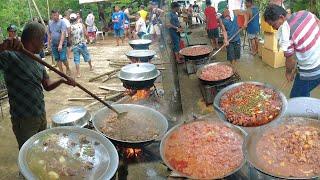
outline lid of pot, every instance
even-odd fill
[[[129,44],[135,45],[144,44],[151,44],[152,41],[148,39],[137,39],[135,40],[131,40],[130,39]]]
[[[132,64],[129,64],[121,68],[121,69],[118,75],[119,78],[124,80],[135,81],[143,81],[153,79],[159,76],[160,75],[160,71],[158,71],[155,65],[150,63],[136,63]]]
[[[152,57],[156,55],[156,52],[152,50],[132,50],[130,51],[126,53],[125,52],[126,56],[131,57],[139,58],[144,57]]]
[[[75,106],[77,107],[71,107],[60,111],[52,116],[52,119],[53,123],[60,124],[66,124],[79,121],[80,119],[84,118],[87,114],[87,110],[83,107]]]

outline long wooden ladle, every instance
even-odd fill
[[[23,49],[20,51],[37,62],[43,65],[56,73],[67,80],[71,78],[65,74],[39,58],[32,53],[25,49]],[[91,96],[95,99],[97,100],[106,106],[117,114],[118,118],[119,119],[123,118],[129,112],[120,112],[115,109],[110,105],[106,102],[104,101],[93,93],[84,87],[80,84],[76,82],[75,81],[75,86],[76,86]]]

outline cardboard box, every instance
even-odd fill
[[[275,33],[278,31],[272,28],[274,27],[270,26],[267,22],[266,23],[263,17],[261,19],[261,28],[263,32]]]
[[[269,33],[265,32],[264,35],[264,47],[267,49],[275,51],[278,51],[278,43],[277,34],[273,33]]]
[[[285,62],[286,58],[285,59],[284,53],[281,49],[281,51],[275,51],[264,48],[262,48],[262,61],[264,62],[272,67],[277,68],[285,66]]]
[[[258,53],[259,57],[262,57],[262,50],[264,47],[264,41],[262,40],[260,40],[258,44]]]

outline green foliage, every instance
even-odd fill
[[[0,26],[6,37],[7,35],[6,29],[9,24],[14,24],[18,26],[20,31],[18,34],[20,34],[23,28],[24,24],[31,20],[30,14],[28,6],[28,0],[0,0]],[[109,2],[105,2],[85,4],[80,5],[78,0],[49,0],[49,6],[50,10],[55,9],[59,10],[62,15],[66,10],[71,9],[75,12],[81,10],[84,19],[87,15],[89,10],[93,11],[97,20],[98,18],[98,10],[99,6],[105,7],[105,16],[108,21],[111,15],[112,9],[113,6],[118,5],[120,6],[132,4],[132,0],[112,0]],[[34,0],[37,5],[43,19],[49,20],[48,13],[47,4],[47,0]],[[38,17],[36,10],[33,5],[32,1],[30,0],[31,8],[31,13],[33,17]],[[149,2],[149,0],[137,0],[139,5],[143,3]]]

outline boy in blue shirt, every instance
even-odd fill
[[[120,37],[122,39],[122,43],[124,43],[124,14],[121,10],[121,12],[119,12],[119,7],[117,6],[115,6],[115,11],[112,15],[112,21],[114,24],[114,35],[116,38],[116,42],[118,47],[119,45],[119,41]]]
[[[240,59],[241,44],[240,40],[240,36],[238,33],[233,39],[229,39],[233,36],[238,32],[239,28],[237,21],[237,16],[235,11],[232,15],[230,12],[227,6],[223,9],[218,11],[223,13],[219,21],[220,27],[221,27],[224,39],[224,45],[226,46],[227,50],[227,59],[229,62],[230,60],[232,65],[234,65],[236,61]],[[246,27],[246,22],[245,25]]]

